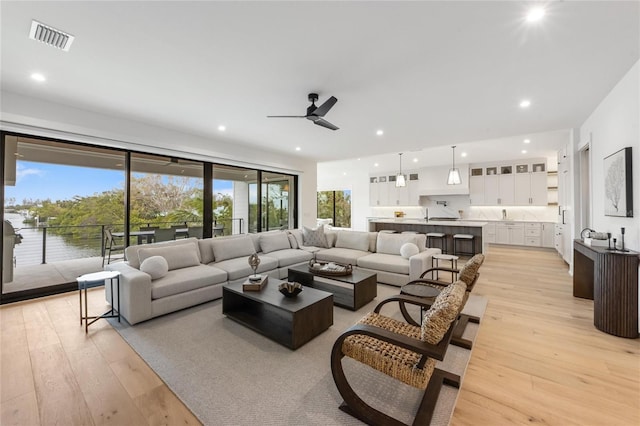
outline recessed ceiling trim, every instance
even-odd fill
[[[74,36],[34,20],[32,20],[31,30],[30,28],[29,38],[59,49],[65,51],[69,51],[71,45],[75,38]]]

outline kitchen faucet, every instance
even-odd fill
[[[425,221],[428,221],[428,215],[429,209],[427,208],[425,208]]]

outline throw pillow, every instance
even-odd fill
[[[368,251],[369,245],[369,232],[353,231],[339,231],[337,234],[337,239],[334,247],[341,248],[346,248],[356,250],[364,251]]]
[[[404,243],[412,243],[417,245],[417,234],[394,234],[379,232],[378,234],[376,252],[378,253],[385,254],[400,255],[400,249]]]
[[[316,229],[312,229],[305,226],[303,226],[303,238],[305,246],[312,246],[324,248],[329,248],[326,237],[324,234],[324,228],[320,227]]]
[[[260,236],[260,243],[261,251],[266,254],[275,251],[287,249],[291,248],[290,242],[286,232],[281,231],[271,234],[264,234]]]
[[[413,256],[419,253],[419,249],[417,245],[412,243],[406,243],[402,245],[400,249],[400,253],[403,258],[408,259],[412,256]]]
[[[140,270],[150,275],[152,280],[155,280],[163,277],[167,275],[169,268],[167,261],[164,257],[160,256],[152,256],[145,259],[140,265]]]
[[[215,238],[212,242],[213,251],[216,262],[250,255],[256,252],[252,238],[248,235],[244,235],[236,238]]]
[[[138,250],[139,259],[141,264],[148,258],[155,256],[160,256],[164,257],[168,264],[168,269],[172,270],[201,265],[200,264],[199,250],[198,247],[197,240],[194,239],[191,244],[173,245],[151,247]]]

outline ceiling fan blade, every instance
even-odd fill
[[[331,123],[321,118],[317,118],[319,119],[313,120],[314,124],[333,130],[338,130],[339,128]]]
[[[306,118],[306,116],[300,116],[282,115],[268,115],[267,118]]]
[[[325,114],[334,106],[338,99],[333,96],[330,97],[330,98],[312,112],[312,115],[320,117],[324,117]]]

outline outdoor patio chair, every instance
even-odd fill
[[[222,236],[224,236],[224,225],[214,225],[213,230],[213,237]]]
[[[201,226],[194,227],[189,227],[187,233],[189,238],[190,237],[194,237],[200,239],[204,238],[203,237],[203,227]]]
[[[452,273],[456,275],[456,279],[465,283],[467,294],[472,291],[479,278],[479,268],[483,264],[485,257],[483,254],[477,254],[468,260],[462,268],[458,269],[442,267],[429,268],[420,275],[420,279],[411,281],[401,288],[401,293],[412,295],[416,295],[415,286],[425,285],[441,291],[452,284],[431,279],[425,277],[435,271],[443,271]],[[466,327],[469,322],[476,323],[480,323],[480,318],[471,315],[461,314],[453,334],[452,340],[452,344],[471,350],[472,345],[471,341],[462,337]],[[420,325],[411,316],[408,312],[404,304],[400,303],[400,308],[402,315],[407,322],[414,325]],[[409,290],[413,285],[414,289]]]
[[[383,425],[399,425],[403,423],[367,404],[353,389],[346,378],[342,364],[342,357],[347,356],[408,385],[424,390],[424,394],[413,423],[415,425],[426,425],[430,423],[440,390],[444,383],[459,388],[460,376],[435,368],[436,361],[444,359],[455,324],[467,296],[465,291],[466,285],[460,280],[441,291],[430,308],[424,315],[422,326],[416,326],[379,314],[383,305],[393,302],[400,302],[425,307],[425,299],[402,295],[393,296],[380,302],[375,309],[346,331],[337,339],[333,347],[331,357],[332,374],[339,392],[344,400],[340,409],[368,424]]]
[[[111,255],[113,251],[120,251],[124,254],[125,245],[116,243],[113,235],[110,229],[104,228],[104,244],[105,244],[103,252],[102,266],[104,267],[105,263],[105,258],[108,265],[111,259]]]
[[[154,232],[154,242],[158,242],[175,240],[176,230],[174,229],[156,229]]]

